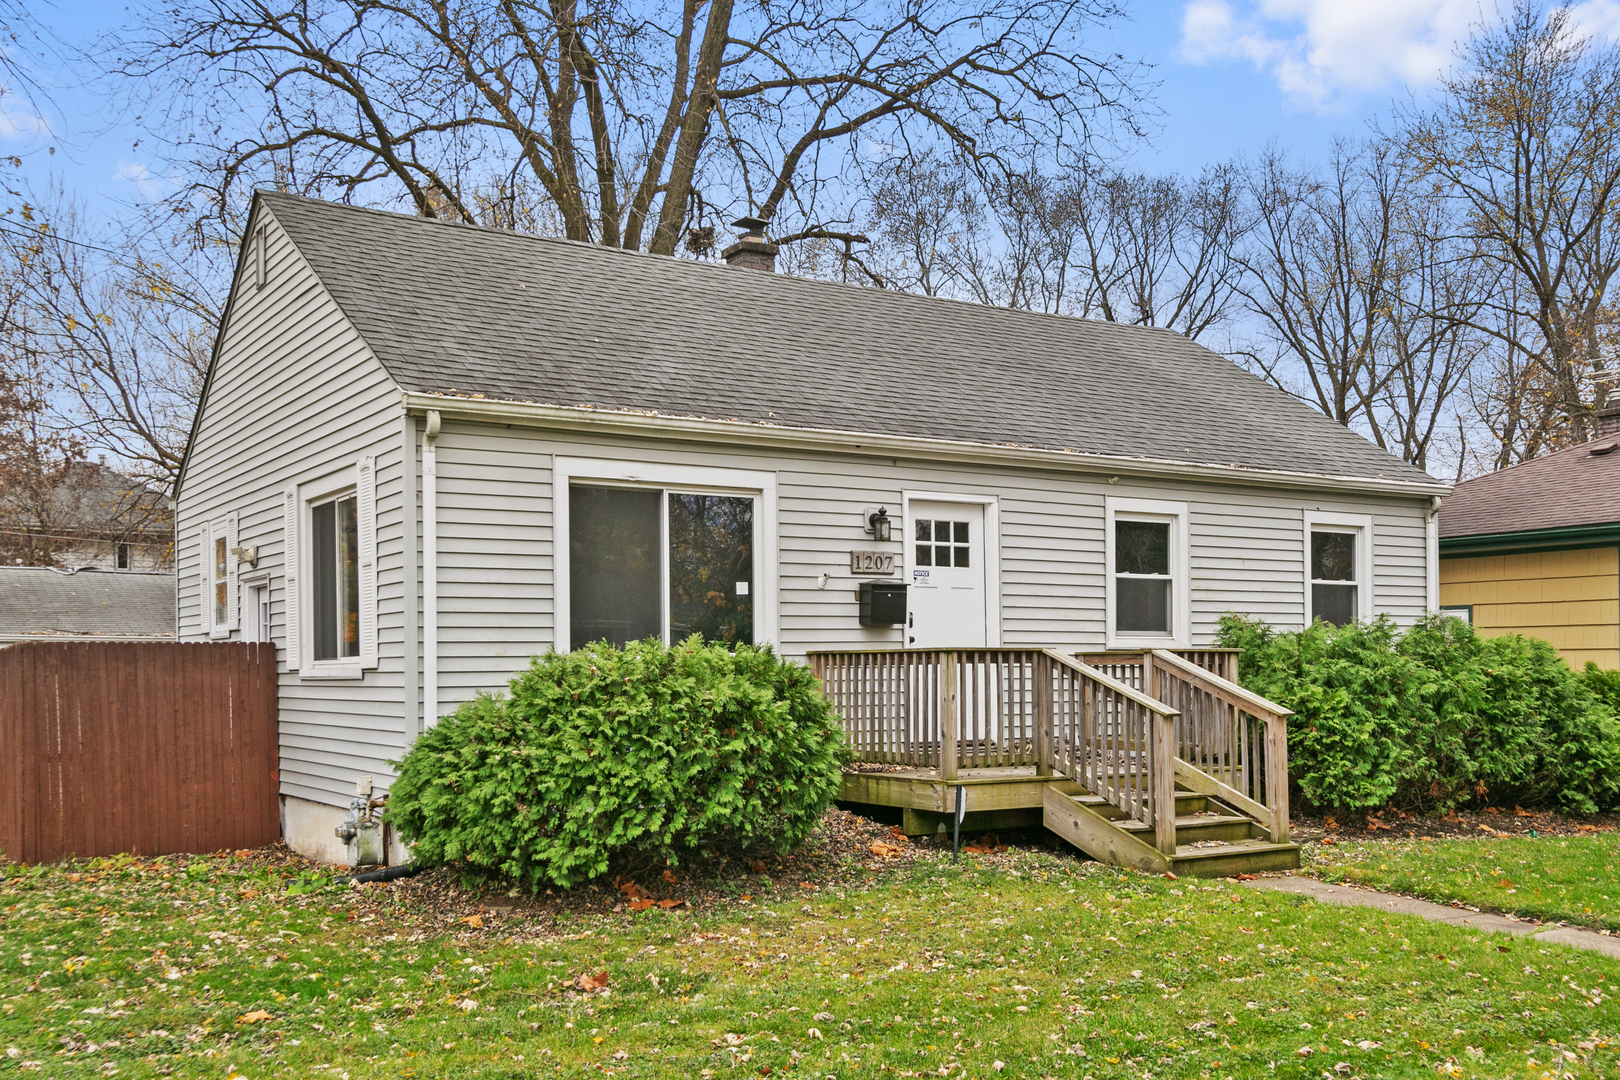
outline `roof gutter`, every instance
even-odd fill
[[[1565,547],[1620,543],[1620,521],[1591,525],[1571,526],[1527,531],[1440,538],[1439,545],[1441,555],[1534,548]]]
[[[1261,487],[1281,487],[1427,499],[1448,494],[1452,486],[1435,481],[1424,483],[1213,465],[1146,458],[1129,458],[1089,453],[823,429],[795,428],[743,422],[667,416],[654,413],[606,410],[405,391],[402,404],[408,413],[438,412],[442,417],[559,430],[596,432],[615,435],[676,437],[695,442],[761,444],[779,449],[913,457],[930,460],[1160,479],[1173,478]]]

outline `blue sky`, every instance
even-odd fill
[[[1097,45],[1154,65],[1158,134],[1151,145],[1134,149],[1131,162],[1143,170],[1194,173],[1204,164],[1259,150],[1274,140],[1302,163],[1322,159],[1338,135],[1357,136],[1399,96],[1426,93],[1451,56],[1455,43],[1481,15],[1481,0],[1176,0],[1134,5],[1134,17]],[[121,206],[153,197],[163,189],[162,167],[129,119],[112,115],[105,100],[66,82],[53,88],[46,133],[23,101],[11,94],[0,99],[0,153],[27,155],[26,174],[38,185],[54,170],[88,201],[92,213],[116,214]],[[68,44],[86,42],[126,21],[132,6],[110,0],[45,0],[32,6]],[[1591,32],[1620,37],[1620,0],[1589,0],[1576,6],[1578,21]],[[62,77],[47,66],[38,72],[46,81]],[[43,153],[45,145],[58,146],[57,154]]]

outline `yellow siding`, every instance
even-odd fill
[[[1620,669],[1620,548],[1609,546],[1564,551],[1442,558],[1439,569],[1441,606],[1472,606],[1474,626],[1484,635],[1518,633],[1547,640],[1577,669],[1591,659],[1607,669]]]

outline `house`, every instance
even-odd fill
[[[1443,610],[1471,621],[1483,635],[1518,633],[1547,640],[1576,669],[1591,661],[1606,669],[1620,668],[1620,451],[1620,403],[1619,399],[1597,413],[1597,432],[1593,440],[1461,483],[1445,501],[1440,516],[1440,601]]]
[[[99,462],[68,461],[49,475],[36,476],[0,494],[0,565],[44,566],[173,572],[173,531],[172,500],[164,493],[107,465],[104,455]]]
[[[0,566],[0,644],[32,640],[131,641],[175,640],[175,578],[171,571],[106,571],[90,569],[72,571],[33,567]]]
[[[391,766],[422,728],[480,691],[497,690],[537,652],[654,634],[769,643],[791,658],[835,650],[1052,650],[1054,655],[1132,650],[1140,657],[1211,645],[1224,612],[1242,612],[1281,624],[1387,615],[1409,623],[1437,606],[1435,511],[1446,487],[1179,334],[776,275],[758,222],[714,265],[258,193],[177,490],[180,637],[272,640],[282,649],[280,778],[287,840],[299,851],[340,858],[332,833],[362,774],[386,788]]]

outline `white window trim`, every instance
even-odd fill
[[[571,572],[569,486],[574,482],[600,482],[722,494],[757,496],[760,503],[754,526],[756,595],[755,600],[754,643],[778,645],[778,501],[776,473],[608,459],[557,457],[553,459],[552,511],[553,527],[553,586],[554,647],[558,653],[571,651]],[[667,604],[667,564],[664,573],[662,604]]]
[[[203,632],[211,639],[229,639],[239,625],[238,578],[239,568],[235,550],[238,545],[237,534],[237,515],[232,513],[210,521],[203,531],[203,562],[201,578],[204,586],[202,601]],[[224,581],[226,596],[226,615],[223,622],[216,622],[214,615],[214,590],[221,582],[214,579],[214,549],[220,539],[226,544],[226,567]]]
[[[313,550],[312,507],[347,494],[357,495],[358,465],[350,465],[298,486],[298,528],[297,547],[299,596],[297,606],[299,655],[300,663],[298,674],[302,680],[360,680],[364,675],[363,657],[322,660],[313,659],[313,619],[315,608],[313,594]]]
[[[1372,566],[1373,522],[1372,515],[1329,512],[1306,509],[1303,513],[1303,598],[1304,626],[1311,626],[1315,617],[1312,608],[1311,537],[1313,529],[1320,527],[1325,531],[1352,532],[1356,535],[1356,560],[1357,618],[1361,621],[1371,620],[1374,611]]]
[[[1190,568],[1188,503],[1182,502],[1115,497],[1109,496],[1105,502],[1105,633],[1106,649],[1190,648]],[[1166,522],[1170,524],[1170,565],[1172,585],[1171,635],[1116,634],[1115,531],[1116,519]]]
[[[901,555],[899,560],[902,580],[910,585],[914,548],[909,530],[913,517],[911,504],[915,502],[952,503],[983,506],[984,515],[984,555],[982,561],[985,591],[986,648],[1002,647],[1002,616],[999,496],[903,489],[900,528]]]

